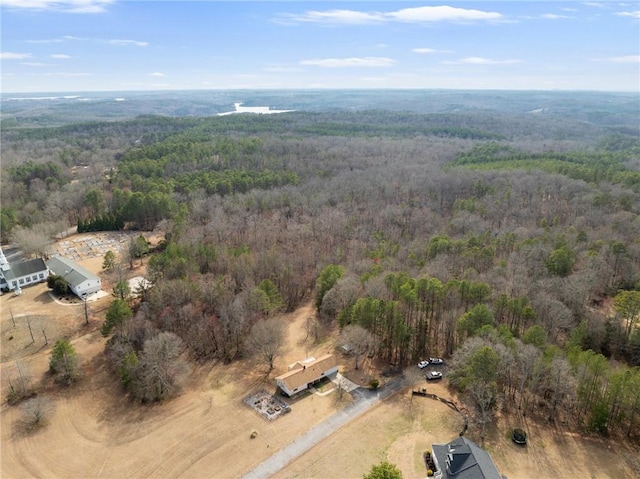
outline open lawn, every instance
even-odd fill
[[[240,478],[287,444],[349,403],[348,395],[339,401],[337,392],[304,395],[289,402],[293,411],[270,422],[242,402],[245,396],[261,389],[274,392],[274,378],[296,360],[336,351],[330,339],[315,345],[305,332],[306,319],[314,314],[310,304],[285,317],[288,323],[287,347],[269,376],[264,367],[246,359],[229,364],[218,363],[195,366],[181,396],[165,403],[147,406],[127,400],[115,376],[109,372],[102,353],[105,340],[98,332],[103,313],[96,303],[89,327],[84,325],[82,306],[59,305],[49,298],[44,285],[26,288],[22,297],[2,297],[1,433],[0,474],[2,478],[206,478]],[[285,466],[275,478],[360,478],[374,464],[386,458],[400,467],[406,479],[426,477],[422,454],[433,443],[445,443],[457,436],[463,426],[461,417],[442,403],[422,397],[412,397],[406,389],[370,409]],[[583,437],[509,417],[500,417],[485,444],[501,472],[511,479],[557,477],[569,478],[638,478],[630,464],[640,459],[637,451],[606,440]],[[8,378],[14,372],[16,359],[27,365],[39,394],[51,398],[54,406],[43,427],[27,433],[21,426],[21,407],[7,405]],[[82,375],[77,384],[67,389],[55,385],[46,373],[50,349],[56,337],[70,337],[79,354]],[[12,327],[9,305],[17,323],[19,314],[47,315],[49,344],[44,346],[41,332],[34,331],[36,342],[32,344],[25,325]],[[351,357],[340,356],[342,373],[364,385],[381,370],[367,360],[360,371],[354,372]],[[508,432],[519,425],[529,432],[529,444],[523,448],[512,443]],[[437,384],[421,384],[430,392],[449,398],[445,380]],[[468,432],[469,437],[478,441],[473,425]]]

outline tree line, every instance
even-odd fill
[[[614,181],[615,175],[581,178],[562,170],[524,169],[472,170],[451,167],[464,155],[488,159],[522,154],[531,158],[539,154],[570,165],[635,172],[625,141],[617,140],[601,154],[591,149],[611,133],[593,124],[582,130],[568,120],[553,119],[575,133],[559,140],[538,119],[519,118],[518,131],[505,135],[508,118],[445,116],[438,126],[418,116],[407,119],[429,127],[473,127],[509,138],[496,146],[494,140],[426,135],[327,135],[303,130],[312,124],[340,123],[341,113],[331,112],[322,117],[310,113],[262,119],[248,116],[180,120],[143,118],[144,137],[125,146],[111,160],[112,169],[84,178],[78,191],[72,183],[39,190],[36,183],[2,191],[10,200],[2,218],[22,224],[24,211],[38,211],[52,202],[76,223],[108,220],[122,211],[125,227],[163,230],[167,240],[148,262],[149,279],[154,285],[134,312],[111,330],[115,343],[127,343],[113,359],[119,371],[125,358],[140,365],[146,342],[164,331],[179,338],[179,349],[195,360],[234,359],[247,353],[245,341],[255,325],[271,318],[276,311],[290,311],[314,299],[321,319],[313,328],[319,332],[359,325],[374,336],[377,356],[407,365],[430,354],[454,355],[470,340],[487,335],[487,327],[538,345],[543,330],[545,344],[558,348],[569,358],[568,344],[604,357],[612,366],[620,362],[632,367],[639,365],[637,318],[614,307],[614,297],[640,289],[639,197],[634,185]],[[274,184],[251,183],[222,192],[199,182],[208,175],[229,175],[244,181],[251,175],[274,174]],[[362,122],[385,117],[385,112],[366,112]],[[358,124],[358,114],[348,114],[342,123]],[[388,128],[403,115],[388,113]],[[587,141],[584,131],[596,132]]]

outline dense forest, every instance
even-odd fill
[[[368,95],[327,94],[324,108],[313,108],[300,97],[282,108],[300,109],[289,114],[212,116],[215,106],[200,116],[193,100],[184,117],[177,112],[107,119],[91,104],[87,122],[67,123],[60,118],[70,106],[53,105],[48,112],[51,126],[38,126],[33,110],[11,111],[2,133],[1,240],[17,242],[27,253],[45,254],[53,236],[77,226],[79,232],[111,229],[160,230],[166,239],[148,261],[148,279],[153,283],[133,312],[115,312],[109,325],[108,354],[127,385],[142,362],[145,342],[168,332],[178,337],[193,361],[232,360],[244,354],[253,325],[313,300],[318,309],[317,334],[359,325],[373,337],[377,358],[406,366],[426,357],[440,355],[451,360],[451,385],[464,394],[483,425],[497,408],[524,408],[549,420],[569,420],[584,430],[637,437],[640,432],[640,125],[638,95],[569,94],[442,94],[439,110],[436,93],[372,93]]]

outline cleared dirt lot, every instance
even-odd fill
[[[88,302],[89,325],[85,320],[84,305],[76,298],[76,302],[62,301],[56,302],[49,292],[45,282],[23,288],[21,295],[17,297],[9,293],[0,296],[0,343],[1,347],[0,360],[4,362],[27,357],[51,347],[56,340],[62,338],[70,339],[86,334],[99,328],[104,319],[104,311],[112,300],[108,297]],[[120,256],[129,238],[140,233],[103,232],[93,233],[75,234],[57,242],[53,248],[54,254],[61,254],[100,276],[105,291],[111,292],[110,277],[101,271],[104,254],[109,250]],[[137,261],[135,270],[125,272],[131,275],[139,274],[140,268]],[[157,241],[157,237],[150,237],[151,241]],[[45,336],[49,343],[45,345]],[[31,331],[34,337],[32,342]]]
[[[308,356],[318,356],[335,350],[331,340],[315,345],[306,337],[305,320],[314,314],[310,305],[286,316],[289,325],[286,352],[277,362],[275,371],[267,377],[263,367],[246,360],[226,364],[208,364],[195,367],[181,396],[164,404],[144,406],[127,400],[114,376],[108,371],[102,355],[105,341],[95,329],[102,323],[101,312],[95,312],[86,331],[81,306],[58,305],[36,286],[24,290],[25,294],[18,298],[2,297],[2,383],[0,474],[2,478],[50,477],[55,478],[237,478],[246,473],[309,429],[348,404],[348,395],[341,402],[335,393],[305,396],[290,402],[293,412],[269,422],[241,401],[245,396],[260,389],[274,390],[273,377],[286,369],[286,365]],[[386,458],[399,466],[406,479],[423,478],[426,473],[421,453],[433,443],[449,442],[461,431],[462,418],[440,402],[412,396],[406,390],[375,406],[292,462],[275,476],[279,478],[359,478],[373,465]],[[636,478],[627,458],[639,453],[599,439],[587,439],[529,423],[530,445],[521,449],[511,443],[508,432],[517,422],[512,418],[501,418],[486,444],[501,472],[511,479],[555,477],[560,470],[565,479],[592,477]],[[10,305],[15,315],[18,305],[15,299],[37,310],[49,313],[58,325],[60,333],[72,338],[81,362],[82,376],[78,384],[66,389],[53,385],[46,374],[51,338],[48,346],[29,345],[5,338],[5,326],[12,323],[5,306]],[[27,363],[39,391],[53,400],[55,407],[46,427],[28,435],[18,426],[21,415],[19,407],[6,405],[7,373],[11,371],[16,357]],[[351,371],[352,358],[342,357],[343,370],[350,378],[365,382],[370,375],[377,375],[376,368],[367,362],[357,375]],[[427,385],[430,392],[449,397],[445,384]],[[254,439],[250,437],[253,430],[259,434]],[[474,439],[472,427],[468,434]]]

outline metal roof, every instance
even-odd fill
[[[99,277],[73,261],[60,256],[53,256],[46,264],[53,273],[64,278],[70,286],[76,287],[88,279],[98,280]]]

